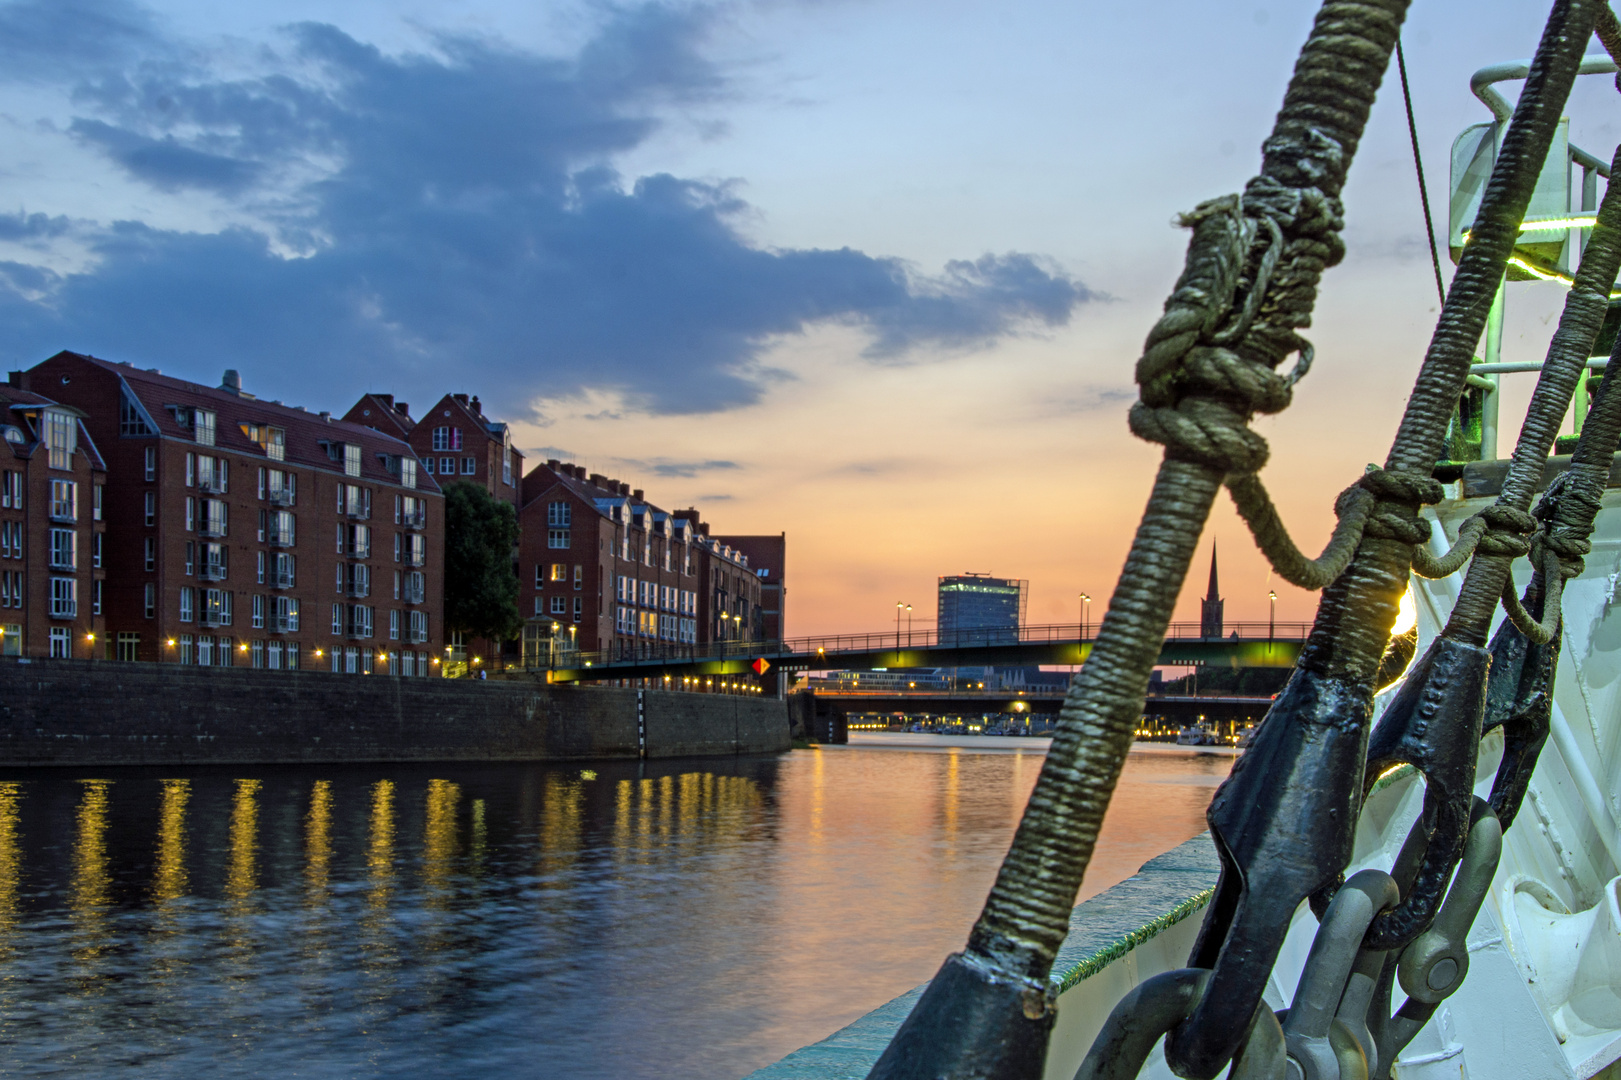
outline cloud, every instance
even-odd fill
[[[737,463],[729,460],[683,461],[674,461],[666,458],[640,459],[615,459],[632,468],[647,471],[659,477],[693,478],[700,474],[716,471],[737,470],[743,467]]]
[[[75,273],[0,273],[0,315],[9,327],[0,359],[26,365],[67,346],[212,380],[228,360],[268,393],[295,396],[314,384],[336,399],[385,382],[400,393],[435,393],[448,367],[474,370],[485,398],[506,401],[515,418],[524,403],[600,389],[637,411],[704,413],[755,402],[769,378],[762,359],[775,341],[830,321],[869,330],[868,360],[889,364],[989,345],[1008,336],[1062,325],[1095,294],[1044,258],[1017,252],[950,262],[939,275],[855,250],[764,249],[748,242],[736,224],[749,210],[736,184],[658,174],[627,180],[613,169],[614,156],[642,144],[658,127],[661,111],[730,94],[726,76],[702,54],[712,15],[700,8],[619,8],[575,56],[548,58],[485,39],[439,34],[426,52],[391,56],[328,25],[300,24],[256,55],[262,70],[225,77],[192,58],[209,52],[158,36],[153,19],[129,5],[72,0],[92,23],[89,57],[60,69],[76,115],[67,133],[142,183],[163,192],[208,192],[236,208],[240,221],[215,233],[188,233],[135,221],[73,223],[91,263]],[[11,77],[39,78],[62,49],[50,8],[28,3],[0,6],[0,23],[29,31],[3,48],[28,52]]]

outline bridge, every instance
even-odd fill
[[[1058,714],[1064,699],[1062,691],[872,691],[812,686],[818,700],[833,703],[849,715],[870,714],[916,716],[953,716],[976,717],[1000,714],[1015,717]],[[1196,695],[1149,694],[1142,715],[1178,725],[1200,722],[1260,722],[1273,702],[1271,697],[1214,694]]]
[[[752,675],[751,666],[762,659],[776,672],[930,668],[1072,666],[1084,663],[1094,645],[1096,626],[1057,624],[1006,629],[926,630],[812,637],[760,642],[728,641],[702,646],[650,641],[634,643],[634,650],[623,653],[560,652],[546,672],[550,682],[577,682],[623,679],[679,680]],[[1238,622],[1226,624],[1227,637],[1204,637],[1198,622],[1171,623],[1157,663],[1170,666],[1292,667],[1310,628],[1310,623]]]

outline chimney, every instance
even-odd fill
[[[386,407],[393,407],[393,399],[391,394],[384,394],[379,393],[371,395]]]
[[[330,422],[331,418],[331,415],[329,411],[321,411],[318,415],[324,421]]]
[[[471,410],[482,417],[482,412],[479,398],[476,395],[471,398],[470,405]]]
[[[452,394],[453,399],[464,406],[469,404],[468,394]]]
[[[554,471],[558,471],[560,467],[560,463],[559,459],[553,458],[552,459],[548,459],[546,463],[548,468]]]
[[[621,496],[628,496],[632,493],[629,484],[624,483],[617,484],[618,491]]]
[[[394,405],[395,410],[403,416],[410,420],[409,406],[407,402],[396,402]]]
[[[632,499],[639,501],[644,501],[644,489],[636,489],[631,492]]]
[[[602,488],[606,487],[606,477],[602,474],[590,474],[588,478],[590,483],[595,487]]]
[[[236,369],[226,369],[224,375],[220,389],[237,395],[241,395],[241,381],[239,373]]]

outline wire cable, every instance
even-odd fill
[[[1422,206],[1436,283],[1441,304],[1445,305],[1446,291],[1440,265],[1431,212],[1409,86],[1408,76],[1401,42],[1398,37],[1396,52],[1400,79]]]

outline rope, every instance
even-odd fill
[[[1431,211],[1420,151],[1405,59],[1401,42],[1398,37],[1396,52],[1400,80],[1418,184],[1437,289],[1440,301],[1444,306],[1446,294],[1438,253]]]

